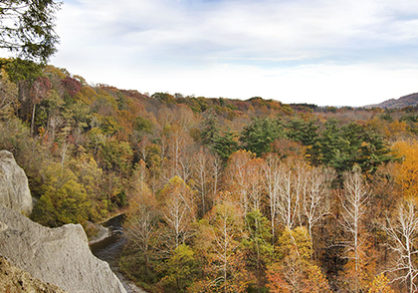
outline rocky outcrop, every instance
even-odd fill
[[[22,168],[18,166],[13,156],[13,154],[3,149],[0,153],[0,204],[27,215],[31,213],[32,209],[32,199],[28,185],[28,180]]]
[[[37,279],[32,277],[29,273],[25,272],[9,263],[4,257],[0,257],[0,286],[1,292],[18,293],[26,292],[27,293],[37,293],[41,292],[46,293],[67,293],[56,286],[51,284],[45,283]]]
[[[34,277],[42,281],[56,285],[71,293],[122,293],[126,292],[119,280],[114,274],[107,263],[93,256],[88,246],[87,237],[81,225],[68,224],[58,228],[48,228],[33,222],[29,219],[17,212],[0,205],[0,255],[5,256],[15,265],[21,269],[28,272]]]

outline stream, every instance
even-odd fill
[[[123,236],[123,229],[122,225],[124,220],[124,214],[112,218],[103,224],[103,226],[109,228],[110,232],[110,236],[104,238],[104,239],[94,243],[90,245],[90,249],[95,256],[104,261],[108,262],[112,270],[118,277],[122,283],[128,293],[146,293],[145,291],[139,288],[132,282],[128,280],[123,276],[119,270],[119,260],[121,256],[123,248],[127,240]]]

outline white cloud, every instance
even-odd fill
[[[335,0],[228,1],[152,0],[83,0],[75,2],[66,2],[58,17],[58,32],[61,37],[61,43],[58,54],[52,59],[52,63],[62,66],[95,82],[103,82],[150,92],[159,91],[181,92],[185,94],[247,98],[255,95],[287,101],[312,102],[320,104],[338,104],[361,105],[380,101],[414,91],[418,72],[418,63],[413,49],[418,45],[418,2],[413,0],[369,0],[357,1]],[[398,47],[404,54],[397,55]]]

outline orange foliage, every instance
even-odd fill
[[[271,293],[290,293],[291,291],[291,286],[285,281],[282,273],[283,269],[281,265],[277,263],[275,263],[269,267],[266,274],[268,282],[269,283],[265,286],[270,290]]]
[[[401,189],[404,196],[408,198],[413,198],[417,199],[418,195],[418,139],[414,139],[410,141],[400,141],[394,144],[393,148],[394,152],[402,158],[402,163],[395,164],[395,181],[399,184]]]

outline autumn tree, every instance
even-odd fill
[[[124,225],[124,234],[128,241],[121,264],[125,270],[134,271],[135,276],[143,282],[152,283],[157,282],[158,266],[160,264],[161,254],[159,250],[161,238],[161,233],[159,225],[161,220],[161,216],[158,210],[158,204],[154,195],[146,183],[146,178],[144,162],[140,161],[137,166],[130,183],[129,198],[129,204],[126,213],[126,219]]]
[[[300,211],[302,184],[302,174],[297,172],[293,167],[291,162],[286,162],[288,163],[282,164],[278,174],[279,178],[278,191],[277,209],[280,223],[284,226],[290,229],[294,228],[300,220],[301,216],[301,209]]]
[[[276,261],[268,267],[267,276],[268,282],[267,286],[272,293],[287,292],[331,292],[327,280],[319,268],[312,260],[312,244],[307,230],[303,227],[297,227],[293,230],[286,228],[278,241]]]
[[[344,195],[341,199],[341,204],[342,210],[341,214],[342,218],[341,224],[348,237],[341,245],[345,248],[345,256],[348,261],[345,266],[345,274],[346,282],[350,292],[359,292],[365,288],[368,284],[372,275],[374,275],[374,268],[373,253],[369,246],[367,235],[364,224],[369,196],[369,192],[361,174],[359,168],[352,173],[346,173],[344,183]]]
[[[173,124],[171,125],[167,125],[165,131],[164,135],[166,136],[166,152],[165,157],[163,161],[163,169],[166,180],[175,176],[179,176],[180,177],[187,182],[192,173],[191,167],[192,165],[190,148],[186,147],[192,143],[192,139],[188,133],[186,132],[184,128],[177,124]]]
[[[192,176],[195,188],[196,188],[199,194],[200,200],[200,214],[203,215],[205,214],[208,208],[210,201],[210,197],[212,194],[212,190],[211,186],[214,184],[213,179],[217,180],[217,177],[213,178],[211,175],[212,171],[218,171],[213,169],[214,158],[207,149],[201,148],[193,156],[194,165],[193,163],[192,167]],[[213,175],[217,176],[216,173]]]
[[[266,163],[264,166],[264,180],[266,188],[266,193],[269,199],[270,217],[273,236],[275,229],[275,223],[277,218],[282,225],[290,227],[297,224],[302,225],[306,225],[311,236],[313,227],[319,223],[328,212],[330,188],[330,184],[334,177],[334,173],[329,169],[319,167],[315,168],[301,161],[295,160],[291,162],[288,160],[282,161],[275,155],[270,155],[266,157]]]
[[[395,180],[401,188],[403,195],[407,198],[416,198],[418,194],[418,140],[414,139],[409,141],[401,141],[396,143],[393,147],[395,152],[403,161],[395,164]]]
[[[301,206],[304,219],[304,223],[307,227],[310,236],[313,237],[313,228],[318,225],[321,220],[329,213],[329,199],[331,192],[331,183],[335,176],[333,170],[319,167],[315,168],[302,164],[300,172],[301,176],[306,176],[302,178],[303,184],[303,189],[301,199]]]
[[[44,77],[38,77],[32,84],[29,94],[30,100],[32,104],[31,125],[31,132],[33,136],[34,131],[34,127],[36,110],[36,105],[38,105],[42,100],[43,99],[47,97],[47,93],[51,87],[51,84],[48,78]]]
[[[17,86],[12,82],[11,82],[7,73],[4,69],[1,69],[0,74],[0,118],[7,118],[11,113],[15,113],[18,105],[18,101],[17,94],[18,96]]]
[[[175,249],[172,255],[165,264],[164,271],[165,275],[158,284],[165,288],[164,292],[189,292],[188,287],[192,285],[197,278],[199,273],[199,264],[196,257],[194,252],[189,246],[182,244]]]
[[[227,187],[238,200],[240,204],[245,215],[249,210],[250,183],[249,180],[251,175],[248,172],[248,165],[250,161],[254,158],[254,154],[250,152],[243,150],[239,150],[231,155],[228,161],[228,164],[224,174]]]
[[[243,248],[246,252],[247,266],[250,271],[253,271],[258,283],[257,285],[260,289],[264,284],[264,272],[267,266],[271,261],[273,254],[274,248],[271,242],[271,236],[268,218],[265,218],[259,210],[253,210],[247,214],[245,219],[246,225],[245,224],[247,234],[243,241]]]
[[[131,166],[132,166],[133,152],[128,142],[124,141],[120,142],[114,139],[109,140],[104,142],[99,151],[99,156],[101,165],[104,170],[113,170],[125,176],[129,174]]]
[[[61,164],[57,163],[52,163],[42,171],[43,182],[40,191],[42,195],[34,208],[32,215],[33,219],[45,225],[52,226],[59,226],[68,223],[83,223],[88,219],[90,206],[85,188],[77,179],[76,175],[68,168],[63,168]]]
[[[208,216],[209,223],[211,226],[209,236],[210,245],[208,248],[206,262],[207,260],[205,271],[207,275],[207,279],[203,285],[205,292],[245,292],[251,278],[245,268],[244,254],[240,249],[240,244],[242,237],[242,232],[243,222],[242,213],[239,206],[228,201],[223,200],[213,207]],[[228,198],[228,194],[225,194],[220,196]]]
[[[275,241],[276,224],[278,213],[279,187],[280,181],[281,170],[279,166],[280,162],[278,156],[270,154],[266,158],[266,163],[263,168],[264,174],[264,181],[266,193],[268,198],[269,202],[268,206],[270,210],[270,220],[272,239],[273,245]]]
[[[387,224],[385,230],[389,238],[389,246],[394,255],[393,262],[387,271],[395,275],[394,281],[399,281],[405,284],[408,293],[416,292],[418,288],[417,279],[418,281],[418,261],[417,257],[418,253],[417,245],[418,241],[418,215],[416,205],[410,200],[405,200],[399,204],[397,213],[394,219],[387,219]]]
[[[175,248],[176,248],[188,238],[191,227],[191,224],[195,218],[196,214],[196,209],[193,192],[187,184],[179,177],[175,176],[168,182],[160,192],[158,196],[161,212],[164,220],[171,231],[173,244]]]
[[[88,199],[91,203],[90,214],[91,219],[96,221],[107,216],[108,211],[108,207],[105,201],[105,197],[102,192],[103,184],[103,171],[98,165],[93,156],[86,153],[81,153],[77,158],[71,159],[68,163],[68,167],[72,169],[77,177],[77,181],[82,184],[86,192]]]
[[[127,261],[130,259],[134,258],[134,263],[138,266],[135,270],[142,280],[149,282],[154,279],[157,272],[157,265],[160,256],[158,252],[158,241],[160,241],[158,226],[159,216],[157,212],[149,206],[142,204],[137,204],[134,214],[131,211],[124,225],[124,233],[129,242],[126,251],[132,252],[131,254],[126,253],[125,266],[130,266],[133,261]]]
[[[368,293],[395,293],[395,291],[389,286],[390,282],[386,276],[383,273],[376,276],[373,281],[370,285],[370,287],[368,291]]]

